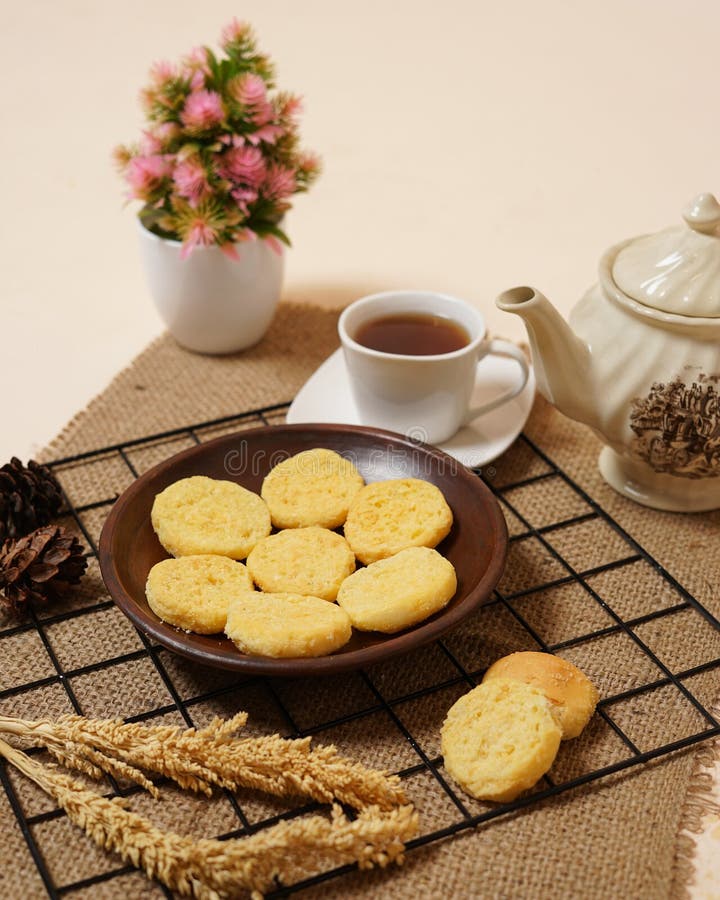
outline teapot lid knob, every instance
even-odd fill
[[[697,232],[710,235],[717,233],[720,225],[720,204],[712,193],[703,193],[696,196],[683,213],[683,217],[688,225]]]

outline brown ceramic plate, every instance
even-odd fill
[[[362,427],[305,424],[257,428],[222,437],[179,453],[141,476],[117,500],[104,526],[100,541],[100,564],[104,581],[115,602],[139,629],[164,646],[199,663],[251,673],[282,676],[327,674],[361,667],[398,655],[435,639],[468,616],[489,597],[503,570],[507,546],[507,528],[497,501],[479,478],[451,457],[430,446],[418,444],[392,432]],[[236,481],[259,494],[264,475],[283,458],[314,447],[327,447],[353,460],[367,482],[402,477],[419,477],[439,486],[455,515],[451,533],[437,548],[454,564],[458,578],[458,591],[445,609],[419,625],[395,635],[354,632],[350,642],[331,656],[306,659],[275,659],[243,655],[226,637],[186,633],[161,621],[148,607],[145,595],[146,578],[152,566],[167,556],[151,526],[150,512],[156,494],[178,479],[199,474]]]

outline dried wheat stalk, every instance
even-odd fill
[[[417,814],[409,804],[385,812],[373,806],[363,810],[355,821],[350,821],[337,806],[333,806],[331,820],[318,816],[283,822],[247,838],[224,841],[205,839],[196,841],[176,833],[163,831],[142,817],[126,809],[119,798],[109,799],[87,789],[70,777],[39,763],[0,739],[0,754],[57,801],[73,822],[81,827],[103,848],[118,853],[122,858],[181,894],[207,900],[235,897],[242,888],[251,891],[253,898],[259,898],[280,879],[284,883],[292,883],[314,873],[318,860],[329,867],[357,861],[361,869],[401,862],[405,842],[417,833]]]
[[[406,802],[399,779],[342,758],[333,746],[310,747],[310,739],[289,740],[276,735],[258,738],[238,739],[233,735],[248,719],[244,712],[228,720],[215,719],[205,728],[184,730],[176,726],[150,726],[118,720],[92,720],[77,716],[64,716],[56,721],[28,721],[0,716],[0,733],[12,734],[44,747],[64,766],[97,778],[101,771],[133,780],[157,796],[157,789],[141,770],[153,772],[170,778],[183,788],[210,794],[213,786],[236,790],[240,787],[253,788],[279,796],[305,796],[320,802],[330,802],[335,799],[359,809],[375,806],[388,810]]]

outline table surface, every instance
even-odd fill
[[[523,323],[494,309],[493,299],[502,289],[522,282],[540,287],[565,314],[594,279],[600,252],[622,238],[676,224],[686,203],[698,192],[718,189],[717,131],[714,110],[720,5],[710,0],[693,0],[681,8],[672,0],[609,0],[602,4],[517,0],[502,4],[453,0],[441,8],[425,0],[340,4],[325,0],[246,0],[241,10],[277,63],[279,85],[305,95],[304,139],[324,159],[325,173],[310,194],[299,198],[287,224],[294,245],[287,258],[287,294],[323,304],[381,289],[412,287],[438,290],[464,297],[485,312],[491,330],[520,340]],[[5,9],[0,37],[5,164],[0,168],[2,280],[0,377],[4,383],[0,459],[33,454],[162,329],[141,277],[132,209],[123,207],[123,187],[111,163],[112,147],[138,137],[142,123],[137,98],[151,61],[177,57],[198,43],[212,44],[237,8],[219,0],[113,4],[60,0],[53,4],[21,4]],[[716,817],[705,830],[696,898],[720,897],[720,826]]]

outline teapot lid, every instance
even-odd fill
[[[686,224],[632,240],[619,251],[613,264],[613,278],[617,286],[628,296],[649,307],[671,313],[694,317],[720,318],[720,204],[711,193],[697,195],[683,215]]]

